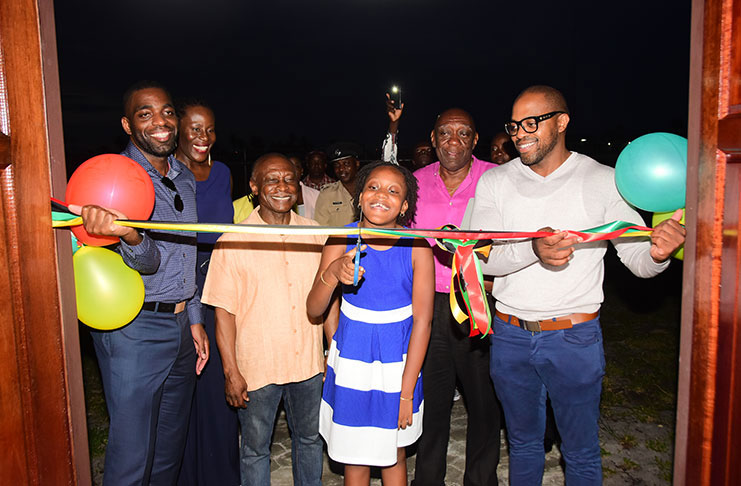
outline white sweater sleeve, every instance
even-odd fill
[[[507,229],[503,227],[503,222],[501,204],[497,204],[497,180],[495,171],[488,171],[481,176],[477,185],[470,226],[470,230],[486,230],[499,231]],[[533,249],[531,239],[513,243],[499,243],[495,240],[487,261],[482,261],[482,272],[488,275],[501,276],[515,272],[538,261]]]
[[[622,263],[635,275],[642,278],[650,278],[664,271],[669,266],[669,260],[657,264],[650,255],[651,241],[645,237],[623,237],[611,240]],[[606,223],[621,220],[640,225],[646,225],[639,213],[629,206],[625,200],[621,197],[612,178],[603,179],[595,184],[602,186],[595,190],[593,194],[597,195],[602,194],[609,198],[605,206],[604,220]]]

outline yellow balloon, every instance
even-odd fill
[[[120,255],[103,247],[85,246],[74,253],[73,258],[78,319],[90,327],[101,330],[112,330],[122,327],[132,321],[142,308],[145,293],[143,281],[139,273],[126,265]]]
[[[652,227],[656,227],[660,223],[666,220],[671,218],[675,211],[671,211],[667,212],[658,212],[653,214],[652,221]],[[680,260],[683,260],[684,252],[684,245],[681,245],[676,251],[672,253],[672,256]],[[682,216],[680,220],[680,224],[685,224],[685,209],[682,209]]]

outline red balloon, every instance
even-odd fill
[[[129,158],[115,154],[103,154],[87,160],[76,169],[68,183],[65,196],[67,204],[88,205],[92,204],[120,211],[129,219],[144,220],[149,218],[153,210],[155,197],[151,178],[142,166]],[[109,245],[120,241],[115,237],[91,235],[81,225],[71,228],[77,239],[88,245],[97,246]]]

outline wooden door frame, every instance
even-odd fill
[[[0,67],[4,74],[0,111],[0,207],[3,214],[0,227],[0,259],[9,277],[0,282],[0,290],[7,290],[7,294],[0,296],[0,308],[4,316],[0,338],[0,347],[6,352],[0,378],[0,390],[3,394],[0,411],[0,430],[5,448],[0,460],[4,484],[90,484],[90,469],[70,240],[68,232],[51,230],[49,194],[63,198],[66,180],[53,2],[49,0],[0,0],[0,48],[3,52]]]
[[[0,307],[8,318],[0,331],[0,345],[7,363],[0,378],[3,406],[0,410],[0,433],[8,447],[0,460],[8,484],[91,484],[70,243],[66,233],[50,230],[48,194],[62,196],[66,181],[53,7],[52,0],[10,0],[0,2],[0,47],[3,53],[7,105],[0,108],[7,115],[10,131],[0,135],[0,232],[5,243],[0,246],[0,258],[10,275],[10,286],[0,296]],[[711,467],[719,468],[728,451],[722,449],[729,433],[718,434],[718,403],[732,403],[716,394],[719,378],[719,337],[729,333],[722,320],[721,303],[723,228],[724,207],[734,200],[724,193],[725,167],[736,155],[719,152],[730,129],[719,128],[718,116],[723,104],[720,68],[729,43],[739,49],[738,32],[727,25],[729,0],[694,0],[692,6],[687,209],[688,238],[685,249],[682,327],[674,476],[676,485],[711,484]]]
[[[692,6],[688,143],[687,214],[688,237],[685,246],[685,255],[676,437],[674,464],[674,485],[737,485],[741,479],[741,464],[734,455],[741,443],[741,405],[741,383],[737,376],[741,369],[741,324],[739,320],[739,268],[741,253],[738,236],[739,222],[741,161],[741,0],[694,0]]]

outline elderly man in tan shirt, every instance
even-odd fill
[[[242,485],[270,485],[270,445],[278,404],[283,400],[292,437],[294,485],[321,485],[322,461],[322,442],[318,432],[323,370],[322,324],[309,321],[306,310],[306,300],[319,264],[325,236],[250,234],[223,234],[218,241],[212,256],[201,300],[215,307],[217,344],[221,353],[226,381],[225,391],[227,403],[238,408],[242,437],[240,453],[240,470]],[[290,210],[296,202],[299,185],[294,166],[281,154],[267,154],[256,161],[250,184],[253,192],[258,195],[259,205],[243,223],[279,225],[317,225],[314,221],[301,217]]]

